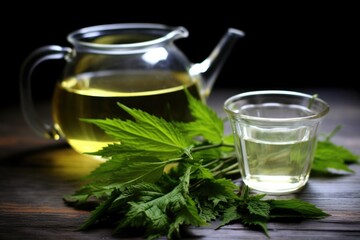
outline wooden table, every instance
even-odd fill
[[[79,178],[87,174],[99,164],[79,155],[72,150],[63,142],[55,142],[37,137],[24,122],[18,105],[3,108],[0,112],[0,239],[96,239],[115,239],[111,234],[111,229],[101,229],[84,232],[76,231],[77,227],[89,216],[89,212],[74,209],[64,204],[62,197],[66,194],[72,194],[79,186]],[[332,215],[320,220],[309,220],[293,223],[268,223],[269,232],[271,239],[342,239],[360,239],[360,165],[349,165],[357,173],[334,177],[316,176],[311,177],[307,186],[299,193],[288,196],[305,200],[315,205]],[[357,90],[343,89],[330,90],[322,89],[305,89],[302,91],[311,94],[317,93],[331,105],[331,111],[322,124],[321,132],[328,133],[338,125],[343,125],[342,129],[333,138],[334,142],[351,150],[356,154],[360,154],[360,94]],[[215,231],[212,227],[188,227],[189,232],[200,239],[268,239],[263,233],[249,229],[240,224],[232,224]],[[222,105],[225,99],[241,90],[214,90],[207,103],[222,115]],[[48,104],[39,105],[39,111],[45,118],[50,119],[49,108]]]

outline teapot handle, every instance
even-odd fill
[[[65,60],[69,57],[72,50],[71,48],[54,45],[47,45],[39,48],[33,51],[25,60],[21,68],[20,75],[20,99],[22,112],[24,116],[27,123],[36,134],[42,137],[56,140],[60,139],[60,135],[56,129],[52,126],[43,123],[36,114],[34,102],[32,96],[31,85],[31,81],[33,72],[38,65],[43,62],[48,60],[65,59]]]

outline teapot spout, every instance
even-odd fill
[[[190,70],[191,74],[197,75],[199,74],[203,77],[205,86],[201,89],[202,93],[202,96],[206,98],[208,97],[211,91],[219,73],[222,68],[232,49],[237,40],[245,36],[244,32],[240,30],[232,28],[229,28],[226,33],[221,39],[211,53],[203,62],[199,63],[193,65]]]

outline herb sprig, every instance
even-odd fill
[[[320,219],[330,215],[313,205],[298,199],[279,200],[273,199],[266,199],[264,194],[250,194],[250,189],[233,181],[239,178],[238,164],[235,156],[232,135],[224,135],[224,121],[210,108],[185,91],[194,121],[188,123],[167,121],[137,109],[132,109],[119,103],[118,105],[132,116],[134,120],[108,119],[84,119],[82,120],[96,125],[122,144],[111,144],[99,151],[90,154],[99,155],[108,159],[87,176],[87,183],[71,195],[64,196],[64,201],[77,207],[95,200],[97,207],[91,211],[90,217],[79,227],[80,231],[103,224],[113,227],[115,234],[122,234],[134,229],[148,239],[155,239],[165,235],[168,239],[181,238],[181,229],[186,225],[205,226],[216,220],[220,221],[218,228],[234,222],[239,222],[245,225],[259,227],[268,236],[267,222],[275,219],[284,218]],[[314,169],[323,172],[335,169],[352,172],[346,165],[350,162],[357,162],[358,157],[346,149],[335,145],[328,139],[319,143],[314,165]]]

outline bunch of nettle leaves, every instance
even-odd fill
[[[149,240],[165,236],[169,239],[181,238],[181,230],[185,225],[205,226],[214,221],[218,222],[218,228],[230,223],[238,222],[262,230],[268,237],[267,223],[272,220],[284,218],[289,219],[323,218],[330,215],[313,205],[298,199],[277,200],[265,198],[265,194],[250,194],[249,188],[236,182],[240,175],[234,149],[233,135],[224,135],[224,121],[211,109],[186,91],[189,104],[194,120],[186,123],[166,121],[142,111],[118,104],[124,110],[132,116],[134,120],[106,119],[82,119],[90,123],[95,124],[122,144],[110,144],[101,150],[90,154],[99,155],[109,159],[87,176],[87,182],[73,194],[63,197],[66,203],[79,207],[92,202],[96,204],[89,217],[79,229],[84,230],[97,226],[113,227],[115,235],[133,230]],[[353,172],[346,164],[358,162],[358,156],[343,147],[333,144],[328,136],[325,140],[319,141],[312,170],[326,173],[331,169]]]

